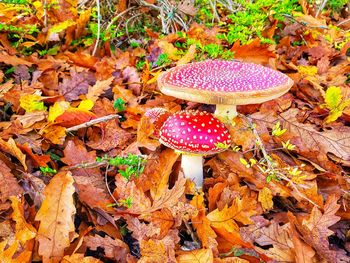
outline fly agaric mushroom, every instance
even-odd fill
[[[216,105],[215,116],[229,122],[237,115],[236,108],[237,105],[253,104],[260,103],[277,98],[287,92],[293,84],[292,79],[280,72],[257,64],[234,61],[212,60],[192,63],[175,67],[161,74],[158,80],[158,84],[159,88],[164,94],[178,98],[197,102]]]
[[[158,107],[147,110],[145,113],[145,116],[150,120],[153,125],[154,129],[153,135],[157,138],[159,138],[159,131],[163,124],[170,115],[170,112],[163,108]]]
[[[182,159],[181,164],[185,177],[191,179],[199,189],[201,188],[203,183],[203,169],[202,156],[207,155],[214,154],[225,150],[231,143],[230,135],[228,129],[215,117],[210,113],[190,110],[188,111],[181,111],[174,114],[165,121],[160,131],[160,142],[166,146],[182,153]]]

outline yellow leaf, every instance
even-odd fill
[[[41,100],[42,100],[42,97],[38,95],[34,94],[25,94],[20,97],[20,106],[28,112],[36,111],[45,110],[46,108]]]
[[[55,144],[63,144],[64,140],[66,136],[66,128],[58,125],[50,125],[46,127],[39,133],[42,134],[44,138],[48,139],[50,141]]]
[[[195,58],[196,52],[196,45],[194,44],[192,44],[189,48],[186,54],[177,62],[177,66],[189,63],[191,61]]]
[[[76,24],[77,23],[70,19],[56,24],[49,29],[48,31],[47,38],[48,40],[53,39],[56,34],[61,32],[68,28],[69,27]]]
[[[264,211],[266,211],[270,210],[273,206],[273,202],[272,198],[273,198],[272,192],[269,188],[265,187],[263,189],[259,191],[258,200],[261,204]]]
[[[251,198],[244,197],[241,199],[237,197],[236,198],[230,207],[226,206],[220,211],[217,209],[209,213],[207,217],[211,222],[212,227],[224,229],[229,232],[239,232],[239,227],[235,221],[240,222],[244,224],[251,224],[252,222],[250,218],[251,216],[256,214],[256,201]]]
[[[89,257],[84,257],[84,254],[74,254],[70,256],[65,256],[61,262],[62,263],[103,263],[100,260],[93,257],[87,256]]]
[[[57,101],[59,102],[55,102],[55,104],[49,108],[49,112],[48,119],[49,122],[53,122],[56,118],[64,113],[70,106],[69,102],[63,101]]]
[[[195,263],[193,262],[200,263],[213,263],[214,261],[213,253],[211,249],[197,249],[199,250],[194,250],[181,253],[177,258],[176,257],[178,263]]]
[[[36,1],[32,3],[34,7],[36,10],[36,15],[39,20],[43,17],[45,13],[42,2],[40,1]]]
[[[35,220],[40,222],[37,239],[38,239],[39,245],[38,253],[42,256],[44,262],[50,262],[55,263],[60,261],[64,255],[64,249],[70,245],[70,233],[74,231],[74,224],[73,217],[76,211],[73,199],[73,193],[76,191],[73,185],[74,181],[70,172],[60,172],[54,176],[46,187],[44,191],[45,198],[35,218]]]
[[[177,48],[173,46],[174,45],[168,42],[163,40],[158,43],[158,45],[163,51],[163,53],[167,54],[168,58],[175,61],[179,60],[181,58],[178,54],[177,56],[178,49]]]
[[[18,246],[19,245],[17,239],[15,242],[6,249],[5,248],[7,244],[7,241],[4,241],[0,243],[0,255],[1,263],[29,263],[31,258],[31,252],[29,251],[24,251],[19,254],[15,259],[12,258],[15,253],[16,253]]]
[[[298,67],[298,72],[302,75],[310,76],[314,76],[316,75],[318,70],[316,66],[298,66],[297,69]]]
[[[88,111],[92,109],[94,105],[94,101],[90,100],[91,99],[87,99],[82,101],[81,101],[78,107],[79,111],[80,110]]]
[[[12,196],[10,199],[12,203],[11,204],[12,210],[13,208],[12,218],[16,223],[15,230],[16,228],[15,234],[16,240],[18,240],[22,245],[22,246],[28,241],[32,239],[36,236],[36,232],[35,228],[31,225],[27,223],[24,217],[23,205],[22,205],[17,197]]]

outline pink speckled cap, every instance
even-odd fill
[[[206,112],[189,110],[187,111],[180,111],[170,116],[164,123],[160,131],[160,142],[166,146],[182,152],[187,153],[206,155],[221,152],[227,149],[218,147],[218,142],[228,146],[231,144],[231,138],[228,130],[223,123],[221,123],[213,114]]]
[[[288,76],[280,72],[257,64],[234,61],[212,60],[205,61],[192,63],[175,67],[161,74],[158,80],[158,85],[160,89],[164,94],[187,100],[210,104],[218,104],[241,105],[247,104],[260,103],[279,97],[288,91],[294,83]]]

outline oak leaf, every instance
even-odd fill
[[[182,253],[176,258],[178,263],[191,263],[195,262],[202,263],[212,263],[214,262],[213,253],[211,249],[201,249],[197,250],[194,250]]]
[[[256,200],[245,197],[242,198],[236,197],[230,207],[226,205],[222,210],[216,209],[208,214],[207,217],[210,221],[212,226],[216,228],[222,228],[229,232],[239,232],[239,227],[236,222],[236,221],[240,222],[244,224],[252,224],[252,220],[249,218],[255,214],[256,214]]]
[[[215,239],[217,236],[215,232],[211,227],[211,223],[210,221],[206,216],[206,208],[204,203],[204,199],[203,195],[196,195],[191,201],[191,205],[192,205],[197,208],[198,213],[194,216],[191,219],[192,224],[198,236],[201,241],[203,248],[208,248],[215,251],[217,248],[218,243]]]
[[[138,263],[168,262],[168,258],[165,244],[160,240],[155,240],[152,239],[148,240],[142,240],[140,243],[141,257]]]
[[[235,42],[230,51],[234,52],[234,57],[238,59],[241,59],[248,62],[251,62],[259,64],[268,64],[270,59],[276,57],[275,53],[269,49],[271,49],[271,47],[270,46],[261,44],[259,39],[257,37],[255,40],[248,44],[242,45],[241,46],[239,41]]]
[[[12,196],[16,196],[22,193],[23,191],[21,187],[18,184],[16,179],[9,168],[7,166],[1,159],[0,161],[0,182],[1,180],[0,187],[0,200],[2,203],[6,202],[9,197]]]
[[[86,257],[85,258],[84,254],[77,254],[79,253],[68,256],[64,256],[64,257],[61,262],[62,263],[101,263],[103,262],[98,259],[93,257],[88,256]]]
[[[95,85],[92,86],[88,88],[88,93],[86,94],[86,98],[94,102],[108,89],[110,88],[110,84],[111,85],[114,78],[115,77],[111,77],[105,80],[97,80],[95,84]]]
[[[259,191],[258,200],[261,204],[264,211],[267,211],[273,208],[273,199],[272,201],[273,196],[272,192],[269,188],[265,187]]]
[[[14,258],[13,257],[18,249],[19,243],[20,242],[16,241],[12,244],[6,249],[7,243],[8,242],[4,241],[0,243],[0,258],[2,263],[29,263],[31,260],[32,251],[26,251],[26,250],[22,252]]]
[[[15,231],[15,235],[16,239],[20,242],[22,246],[28,241],[36,237],[36,229],[31,225],[27,223],[25,218],[24,215],[24,210],[23,205],[17,197],[11,196],[10,199],[12,203],[11,206],[13,210],[12,217],[12,219],[16,222]]]
[[[0,139],[0,149],[6,153],[8,153],[13,156],[17,158],[21,163],[25,170],[27,170],[27,166],[25,162],[26,158],[26,157],[17,146],[15,141],[11,138],[6,142],[1,137]]]
[[[45,189],[44,194],[45,194],[45,198],[35,218],[35,220],[40,222],[37,239],[39,243],[38,253],[42,256],[44,262],[59,262],[63,257],[64,253],[64,249],[70,245],[70,233],[74,231],[74,224],[73,217],[76,211],[73,199],[73,194],[75,190],[73,185],[74,181],[70,172],[60,172],[53,177]]]
[[[122,241],[118,239],[114,239],[108,236],[102,237],[98,235],[94,235],[96,236],[85,236],[84,239],[84,244],[92,250],[97,250],[99,247],[104,249],[104,253],[107,258],[111,259],[116,260],[119,262],[125,262],[126,256],[128,252],[129,254],[129,249],[127,245]]]

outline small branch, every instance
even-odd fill
[[[323,0],[321,4],[319,6],[316,13],[315,18],[317,18],[324,8],[327,2],[327,0]]]
[[[105,122],[113,119],[120,118],[120,117],[121,116],[112,114],[113,115],[109,115],[94,119],[85,123],[74,126],[66,129],[66,131],[67,133],[79,130],[80,129],[89,127],[95,124],[102,123],[100,122]]]
[[[267,168],[268,170],[274,172],[279,178],[284,180],[288,182],[297,193],[303,198],[315,206],[319,208],[319,205],[318,205],[307,197],[305,194],[301,193],[296,184],[289,178],[284,174],[276,169],[276,165],[271,161],[271,157],[268,154],[260,137],[256,129],[253,124],[252,120],[248,117],[244,115],[240,114],[238,116],[242,117],[247,120],[247,121],[249,125],[252,130],[257,142],[257,144],[263,155],[265,162],[266,160]]]
[[[96,0],[97,12],[97,20],[98,24],[97,33],[97,37],[96,41],[92,54],[92,56],[95,56],[99,42],[100,38],[101,22],[100,4],[100,0]]]

